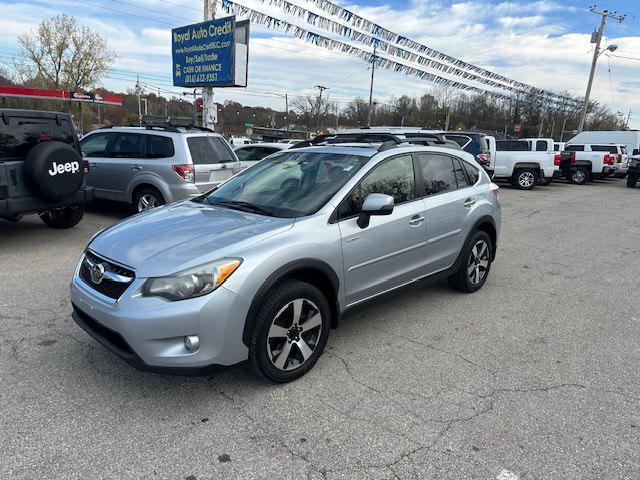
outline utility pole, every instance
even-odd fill
[[[202,89],[203,121],[203,126],[207,128],[214,129],[216,125],[213,123],[214,113],[214,109],[217,108],[214,101],[213,89],[210,86]],[[215,20],[217,0],[204,0],[204,21]]]
[[[611,18],[620,22],[621,22],[625,19],[625,15],[619,15],[615,12],[610,12],[606,10],[601,11],[596,9],[595,7],[591,7],[590,12],[602,16],[599,30],[592,35],[592,43],[595,43],[595,46],[587,88],[581,113],[580,120],[578,127],[578,133],[582,133],[586,118],[591,91],[598,57],[602,53],[600,48],[607,18]]]
[[[629,112],[626,120],[625,127],[627,129],[629,128],[629,124],[631,115],[632,114],[632,110],[629,110]]]
[[[138,104],[139,122],[141,125],[142,117],[141,96],[141,88],[139,80],[139,75],[137,76],[136,89]]]
[[[447,109],[447,113],[445,123],[445,131],[447,131],[449,130],[450,120],[451,116],[450,107]]]
[[[544,123],[544,113],[545,112],[541,111],[540,118],[540,123],[539,127],[538,138],[542,138],[543,127]]]
[[[370,127],[372,122],[373,108],[373,91],[374,85],[375,71],[377,56],[377,43],[374,43],[374,48],[372,58],[371,74],[370,91],[369,101],[368,116],[367,126]]]
[[[561,131],[560,142],[563,142],[564,132],[565,134],[566,122],[566,115],[563,119],[562,129]]]
[[[322,96],[324,91],[329,89],[328,87],[320,85],[316,85],[315,88],[317,88],[319,91],[318,103],[317,107],[316,126],[316,133],[320,131],[320,118],[322,102]]]
[[[286,131],[288,132],[290,128],[289,127],[288,112],[289,114],[288,99],[288,94],[285,94],[285,115],[286,127]]]

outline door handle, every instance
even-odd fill
[[[138,171],[142,170],[142,167],[138,165],[136,165],[131,167],[131,170]]]
[[[473,206],[476,202],[476,199],[470,198],[469,198],[465,200],[464,205],[464,206],[468,208]]]
[[[412,218],[409,223],[412,227],[416,227],[421,225],[424,220],[424,217],[416,216]]]

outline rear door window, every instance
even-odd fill
[[[175,153],[173,139],[169,137],[156,135],[145,135],[146,139],[146,158],[153,159],[174,157]]]
[[[536,151],[546,151],[547,149],[547,143],[548,142],[539,140],[537,141],[536,142]]]
[[[455,190],[458,188],[458,182],[455,175],[460,174],[454,168],[454,164],[451,157],[445,155],[433,154],[421,154],[417,155],[419,167],[422,173],[423,182],[425,194],[428,196]]]
[[[59,125],[55,118],[46,118],[30,117],[28,114],[17,116],[6,114],[10,124],[7,125],[0,121],[1,128],[0,135],[0,158],[24,158],[33,146],[43,141],[58,141],[76,147],[77,137],[74,127],[66,116],[59,116]]]
[[[110,156],[117,158],[145,158],[145,136],[147,135],[132,133],[117,133],[110,150]]]
[[[85,137],[80,143],[80,147],[83,154],[87,157],[103,157],[107,156],[107,148],[109,144],[109,141],[115,137],[115,133],[97,133]]]
[[[215,164],[232,162],[236,161],[234,153],[225,141],[219,137],[209,136],[200,136],[196,137],[188,137],[187,142],[192,159],[193,164]]]

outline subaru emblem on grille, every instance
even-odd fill
[[[102,281],[104,277],[105,273],[105,269],[103,264],[99,263],[92,265],[90,269],[90,273],[91,279],[94,284],[100,284]]]

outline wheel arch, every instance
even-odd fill
[[[151,187],[159,191],[162,195],[166,203],[170,198],[170,193],[165,183],[161,181],[153,175],[141,175],[136,177],[130,182],[127,193],[127,198],[130,204],[132,203],[136,192],[145,187]]]
[[[269,276],[254,296],[245,320],[242,338],[244,344],[248,346],[250,341],[256,316],[267,294],[275,285],[284,280],[293,279],[304,281],[318,288],[326,297],[331,309],[331,328],[337,328],[340,311],[338,297],[339,285],[339,277],[330,265],[322,261],[314,259],[301,259],[282,266]]]
[[[541,165],[537,163],[533,162],[519,162],[514,165],[514,172],[519,169],[532,169],[539,170],[541,169]]]

